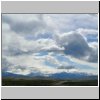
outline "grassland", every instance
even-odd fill
[[[98,80],[86,80],[88,79],[84,80],[62,80],[48,79],[33,79],[35,78],[31,79],[24,79],[10,78],[3,78],[2,81],[2,86],[97,86],[98,84]]]

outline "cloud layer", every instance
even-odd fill
[[[88,69],[89,72],[96,73],[98,61],[98,16],[95,14],[43,14],[2,14],[2,53],[3,57],[2,61],[2,70],[20,74],[29,74],[34,72],[35,73],[40,73],[45,74],[66,71],[85,71]],[[91,66],[91,63],[95,63],[96,67]],[[86,66],[82,68],[78,66],[83,66],[85,65]],[[70,60],[72,59],[77,59],[74,61]],[[84,62],[84,63],[80,65],[80,62]],[[75,62],[75,61],[79,61],[79,62]]]

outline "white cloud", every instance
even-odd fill
[[[77,70],[74,66],[70,66],[67,62],[62,62],[57,60],[52,54],[54,53],[63,54],[72,58],[70,59],[75,59],[76,62],[84,64],[87,62],[89,64],[95,66],[96,63],[97,65],[98,55],[98,46],[97,42],[91,41],[93,42],[88,42],[87,39],[87,35],[91,36],[92,35],[96,35],[98,34],[97,29],[97,16],[91,16],[88,14],[59,14],[61,15],[55,14],[3,14],[2,19],[3,17],[2,26],[2,51],[3,55],[6,59],[7,60],[3,63],[6,63],[4,70],[6,69],[9,71],[16,73],[28,74],[34,72],[49,73],[53,73],[70,69],[70,71],[75,70],[73,71]],[[54,68],[44,64],[46,60],[58,67]],[[37,56],[37,54],[42,51],[50,52],[45,56]]]
[[[95,29],[95,31],[98,27],[98,19],[96,14],[90,14],[92,15],[86,14],[59,14],[61,15],[57,14],[4,14],[2,15],[3,21],[4,23],[8,23],[9,24],[11,29],[16,32],[22,34],[33,34],[37,36],[38,34],[50,32],[50,33],[61,32],[63,33],[64,32],[72,31],[73,29],[73,31],[79,28],[88,29],[92,30]]]
[[[94,29],[88,29],[80,28],[76,30],[78,33],[85,35],[98,35],[98,30]]]
[[[91,62],[90,64],[90,62],[79,59],[69,56],[67,56],[70,60],[79,64],[91,66],[91,67],[96,68],[98,67],[98,64],[97,63],[93,63]]]
[[[42,50],[47,50],[54,51],[54,50],[58,51],[64,49],[62,48],[58,46],[57,46],[56,42],[52,39],[44,39],[30,40],[25,39],[24,37],[18,34],[11,30],[8,24],[3,24],[2,27],[3,27],[2,32],[3,32],[2,36],[3,40],[2,39],[3,48],[4,56],[5,54],[9,55],[13,55],[22,54],[26,52],[26,53],[28,52],[32,52],[32,53],[41,51]]]
[[[33,73],[40,73],[46,75],[55,73],[60,72],[66,71],[67,73],[67,70],[63,69],[64,68],[60,69],[54,67],[50,67],[44,64],[45,59],[49,60],[51,62],[56,64],[60,62],[55,61],[57,60],[54,61],[54,58],[50,57],[52,56],[49,56],[45,58],[44,59],[40,57],[41,58],[35,59],[38,57],[34,58],[36,57],[32,55],[26,55],[28,56],[23,55],[25,56],[10,57],[6,57],[7,61],[12,64],[13,64],[13,66],[9,66],[11,67],[6,71],[18,74],[22,74],[25,75]],[[72,70],[68,70],[72,72],[73,71],[75,71],[75,69],[70,69]]]
[[[49,16],[51,16],[53,21],[55,22],[53,23],[56,23],[58,28],[61,34],[61,32],[66,32],[73,31],[79,28],[95,29],[99,28],[98,27],[98,18],[96,17],[99,17],[95,14],[61,14],[59,17],[59,14],[52,14]]]
[[[65,49],[62,47],[60,47],[56,45],[50,45],[50,46],[42,48],[43,51],[55,51],[53,52],[57,51],[61,51]]]
[[[67,58],[68,58],[73,62],[84,66],[88,66],[91,67],[89,70],[84,68],[81,70],[79,70],[79,72],[83,72],[92,73],[97,75],[98,73],[98,63],[94,63],[86,61],[79,59],[73,58],[75,57],[67,56]],[[76,67],[77,67],[77,66],[76,65]]]
[[[70,55],[74,57],[79,59],[88,61],[93,62],[97,62],[98,60],[97,61],[98,57],[98,54],[97,49],[97,47],[95,51],[95,48],[91,48],[91,46],[90,45],[84,37],[84,36],[79,33],[76,32],[78,31],[74,31],[70,32],[61,34],[55,34],[54,37],[56,41],[56,43],[57,41],[59,45],[64,47],[65,48],[64,52],[66,55]]]
[[[43,62],[43,60],[42,59],[38,59],[38,60],[34,58],[34,57],[30,55],[25,55],[27,56],[23,55],[25,56],[17,56],[16,58],[14,57],[7,57],[8,62],[12,63],[13,64],[13,68],[10,68],[9,72],[10,71],[18,73],[21,71],[25,74],[29,74],[33,72],[31,71],[35,72],[33,71],[38,72],[45,73],[46,70],[46,72],[50,70],[52,71],[52,68],[48,68],[50,67],[44,65]],[[20,70],[23,68],[24,68],[24,70]],[[27,72],[29,73],[24,73]]]
[[[26,35],[30,34],[34,36],[34,38],[39,36],[40,34],[44,34],[45,32],[45,34],[49,32],[52,33],[55,31],[56,26],[52,21],[50,17],[44,14],[3,14],[2,19],[3,17],[3,23],[5,23],[9,24],[9,25],[11,29],[12,30],[18,34],[25,36]]]

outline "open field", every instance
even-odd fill
[[[98,80],[62,80],[48,79],[19,79],[15,78],[17,79],[11,78],[3,78],[2,81],[2,86],[97,86],[98,84]]]

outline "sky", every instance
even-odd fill
[[[67,72],[73,72],[71,73],[78,72],[83,72],[93,74],[98,74],[98,15],[96,14],[2,14],[2,71],[6,72],[10,72],[12,73],[25,75],[32,74],[49,75],[54,73]]]

